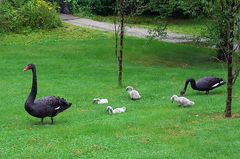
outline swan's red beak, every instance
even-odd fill
[[[27,66],[22,70],[24,71],[28,71],[30,69],[29,66]]]

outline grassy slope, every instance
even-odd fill
[[[167,20],[166,18],[167,25],[167,30],[176,33],[191,35],[198,36],[208,27],[206,26],[212,23],[208,20],[204,19],[178,19],[168,18]],[[149,17],[128,17],[127,20],[128,25],[131,26],[141,27],[143,28],[152,29],[156,27],[159,24],[157,20],[156,22],[156,19]],[[114,17],[112,16],[101,16],[93,15],[77,14],[75,15],[81,17],[90,18],[99,21],[112,22],[114,21]]]
[[[0,70],[1,74],[0,83],[0,118],[0,144],[0,158],[106,158],[183,158],[187,159],[198,158],[238,158],[240,144],[239,119],[232,119],[228,120],[223,118],[223,113],[225,101],[225,86],[214,91],[207,95],[190,90],[185,95],[197,103],[194,107],[187,109],[182,109],[171,103],[169,99],[171,95],[176,94],[183,88],[184,80],[189,77],[199,78],[208,75],[222,76],[225,78],[226,73],[222,69],[220,64],[211,63],[210,58],[215,53],[208,49],[184,45],[171,44],[132,38],[126,38],[126,47],[124,59],[124,86],[131,85],[135,86],[142,94],[142,100],[134,102],[129,99],[124,89],[117,86],[117,76],[112,37],[108,34],[83,29],[70,28],[66,29],[61,29],[52,33],[35,33],[26,37],[18,35],[4,37],[0,44]],[[29,116],[24,110],[23,106],[30,89],[32,77],[30,72],[22,72],[23,67],[29,63],[35,63],[37,67],[39,89],[38,98],[49,95],[58,95],[66,98],[74,104],[70,109],[56,117],[54,125],[40,125],[40,120]],[[127,106],[127,113],[109,117],[105,112],[106,105],[92,105],[91,100],[95,97],[108,98],[112,106]],[[233,112],[239,112],[238,104],[240,95],[238,91],[234,93]],[[50,119],[45,119],[45,123],[50,123]],[[240,88],[237,82],[236,91]],[[62,34],[68,37],[63,38]]]

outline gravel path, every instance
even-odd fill
[[[88,28],[100,30],[110,32],[114,32],[114,25],[110,23],[96,21],[89,19],[81,18],[70,15],[62,14],[60,14],[60,16],[63,22],[69,23],[74,25]],[[167,37],[164,39],[162,40],[165,41],[175,43],[179,43],[192,42],[191,37],[186,35],[173,33],[171,32],[167,32]],[[134,27],[126,27],[125,30],[126,34],[132,36],[143,38],[147,37],[149,34],[147,29],[140,28]]]

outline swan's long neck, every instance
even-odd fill
[[[26,101],[26,104],[30,104],[34,103],[35,97],[36,99],[37,91],[37,78],[36,73],[36,69],[35,66],[32,70],[32,76],[33,74],[32,82],[32,86],[31,91]]]
[[[192,88],[194,89],[198,88],[196,87],[196,83],[195,80],[191,78],[191,79],[186,80],[186,81],[183,91],[185,93],[187,89],[189,82],[190,82]]]
[[[196,82],[194,79],[189,79],[189,80],[191,84],[192,89],[195,89],[196,91],[197,87]]]

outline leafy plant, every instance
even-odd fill
[[[0,7],[0,32],[5,32],[18,31],[20,29],[19,22],[20,17],[16,9],[14,9],[14,7],[9,4],[1,4]]]
[[[61,26],[61,21],[53,5],[50,3],[43,0],[32,0],[28,1],[22,0],[18,1],[16,0],[12,0],[8,1],[3,1],[0,5],[0,31],[1,33],[6,32],[22,32],[25,30],[46,29],[50,29],[55,28],[59,26]]]
[[[61,25],[61,22],[56,11],[54,10],[54,6],[51,4],[43,0],[32,0],[28,2],[21,8],[20,13],[23,17],[22,21],[22,25],[25,27],[29,27],[32,29],[48,29],[55,28]]]

